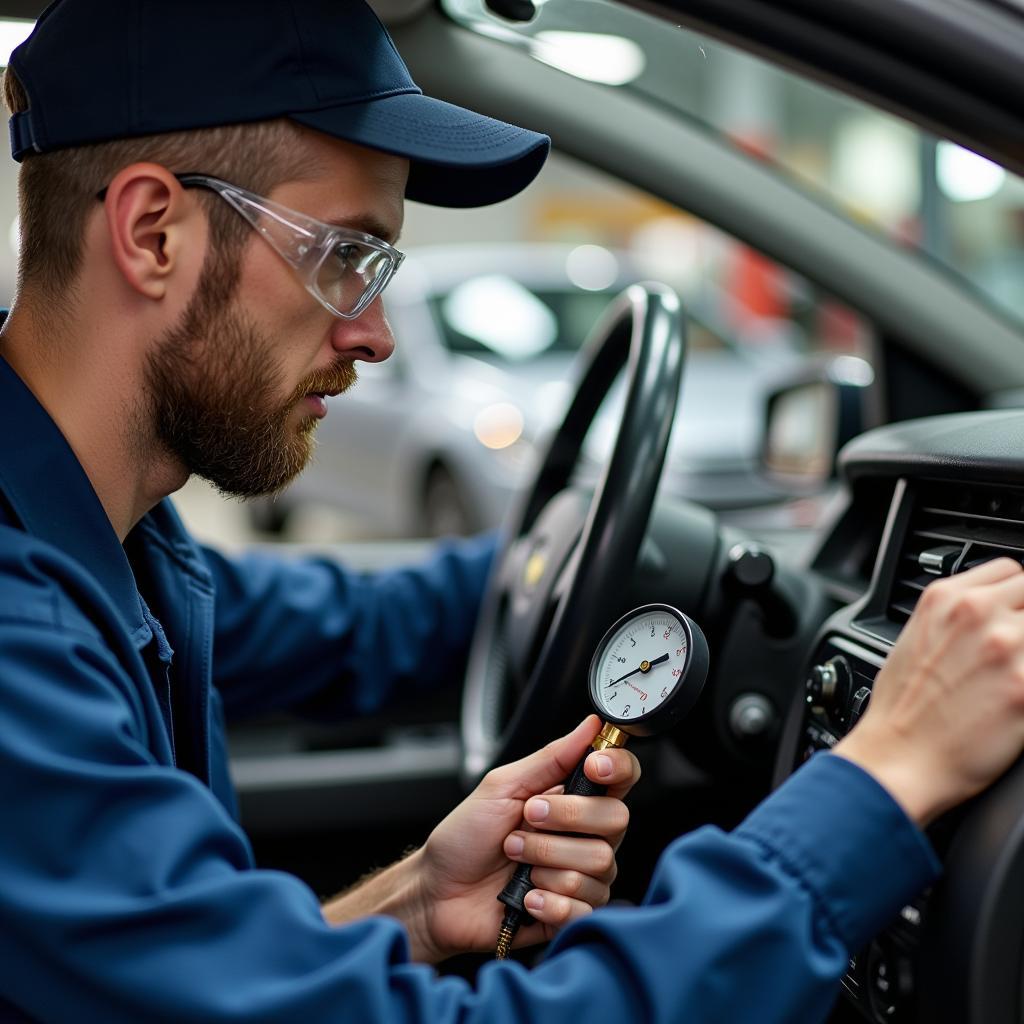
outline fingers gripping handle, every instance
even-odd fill
[[[523,902],[527,893],[533,888],[530,864],[520,864],[497,899],[505,904],[507,908],[501,928],[496,955],[496,959],[505,959],[513,938],[521,924],[528,914]],[[588,750],[579,761],[565,782],[564,791],[567,795],[600,796],[606,793],[607,787],[593,782],[584,774],[584,764],[592,750]],[[566,833],[577,837],[580,833]]]
[[[604,795],[608,788],[592,781],[584,774],[584,765],[592,750],[588,750],[580,760],[564,784],[564,792],[569,795],[592,796]]]
[[[505,887],[497,898],[507,906],[521,913],[526,913],[523,901],[526,894],[533,887],[531,879],[531,866],[527,864],[520,864]],[[605,794],[607,787],[593,782],[584,774],[583,768],[587,757],[592,752],[588,750],[578,763],[564,784],[565,794],[585,796],[597,796]],[[580,833],[567,833],[569,835],[576,836]]]

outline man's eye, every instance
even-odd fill
[[[325,261],[321,270],[321,277],[331,279],[338,279],[354,269],[358,271],[359,267],[360,254],[357,246],[350,243],[340,243],[332,249],[330,258]]]

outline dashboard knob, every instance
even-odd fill
[[[751,589],[767,586],[772,582],[775,572],[774,560],[770,553],[755,543],[748,543],[735,544],[728,553],[730,575],[739,586]]]
[[[813,666],[806,683],[806,692],[811,703],[841,715],[845,711],[846,703],[849,698],[853,679],[852,668],[843,656],[836,656],[823,663]]]
[[[776,721],[775,706],[764,696],[757,693],[746,693],[737,697],[731,705],[728,718],[730,727],[735,737],[743,742],[763,738],[772,730]]]
[[[826,692],[834,686],[834,669],[829,664],[818,664],[811,668],[806,684],[807,696],[813,704],[823,706],[826,702]]]
[[[790,596],[777,577],[775,561],[768,551],[755,542],[740,542],[731,547],[727,556],[727,566],[723,582],[726,592],[734,598],[753,601],[760,610],[764,628],[768,635],[779,638],[791,637],[797,628],[798,618]]]

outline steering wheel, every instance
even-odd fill
[[[585,704],[586,676],[593,650],[609,623],[631,573],[652,511],[679,396],[685,356],[685,335],[679,299],[671,289],[659,284],[633,284],[611,304],[586,344],[583,373],[567,412],[541,460],[534,479],[510,514],[477,622],[468,663],[462,710],[463,777],[470,784],[493,766],[524,755],[567,727]],[[586,433],[618,374],[628,360],[626,394],[609,459],[592,497],[570,486]]]

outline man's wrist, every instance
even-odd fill
[[[430,925],[432,917],[431,908],[431,896],[425,885],[424,854],[420,847],[401,862],[404,869],[405,901],[403,921],[410,939],[410,956],[413,961],[436,964],[449,954],[436,945]]]
[[[853,762],[873,777],[890,795],[913,822],[923,829],[948,808],[949,801],[942,800],[934,773],[894,752],[893,745],[880,738],[853,731],[833,748],[832,753]]]
[[[412,960],[434,964],[444,958],[445,953],[433,943],[429,926],[428,894],[423,889],[422,851],[418,849],[386,868],[361,880],[349,889],[323,904],[321,910],[326,921],[333,926],[341,926],[361,918],[373,915],[386,915],[398,919],[404,926],[409,936]]]

